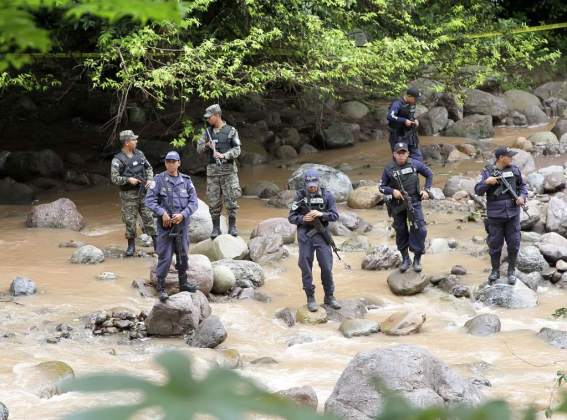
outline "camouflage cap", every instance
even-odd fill
[[[220,115],[222,113],[221,108],[219,104],[214,104],[206,108],[206,111],[204,115],[204,118],[208,118],[215,114],[219,114]]]
[[[134,134],[135,133],[131,130],[125,130],[120,132],[119,137],[121,142],[124,143],[129,140],[134,139],[138,139],[138,136]]]

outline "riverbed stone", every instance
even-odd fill
[[[215,348],[227,339],[228,334],[221,320],[216,316],[210,316],[201,322],[194,332],[189,335],[186,342],[192,347],[207,348]]]
[[[563,349],[567,349],[567,331],[564,331],[545,327],[539,331],[538,336],[551,345],[558,348]]]
[[[490,286],[486,286],[482,288],[475,293],[475,299],[478,301],[491,306],[496,306],[513,309],[531,308],[537,306],[539,302],[537,293],[528,287],[522,282],[518,282],[514,285],[511,285],[498,283]]]
[[[262,266],[252,261],[240,260],[225,259],[223,260],[213,262],[213,269],[218,266],[222,266],[226,267],[232,271],[236,280],[236,286],[243,288],[255,287],[254,288],[260,287],[264,284],[265,278],[265,274]]]
[[[50,203],[37,205],[33,207],[27,217],[26,226],[34,228],[50,228],[69,229],[77,231],[81,230],[85,225],[84,219],[77,209],[76,205],[69,198],[61,198]]]
[[[380,329],[379,325],[376,321],[365,319],[348,319],[343,321],[339,327],[339,331],[347,338],[362,336],[366,336],[374,333],[378,333]]]
[[[236,285],[236,278],[233,272],[229,267],[217,265],[213,267],[214,279],[213,284],[212,293],[220,295],[226,294],[230,292]]]
[[[349,195],[353,189],[351,181],[347,175],[340,171],[329,166],[317,164],[303,164],[296,170],[292,174],[288,181],[288,185],[291,190],[300,190],[304,188],[304,177],[306,170],[313,169],[318,172],[320,178],[321,186],[325,188],[333,194],[337,202],[347,201]]]
[[[84,245],[75,251],[70,258],[70,262],[74,264],[93,264],[102,263],[105,259],[104,252],[98,248],[92,245]]]
[[[316,411],[318,404],[318,400],[317,395],[313,387],[309,386],[303,386],[301,387],[295,387],[280,391],[275,394],[284,398],[300,406],[308,407]]]
[[[297,227],[296,225],[290,223],[287,218],[281,217],[267,219],[261,222],[252,230],[250,238],[253,239],[261,236],[276,235],[280,236],[285,244],[291,244],[295,242]]]
[[[9,292],[11,296],[24,296],[31,295],[35,294],[37,290],[37,286],[31,279],[21,276],[17,276],[12,282],[10,286]]]
[[[498,316],[494,314],[481,314],[467,321],[464,326],[468,333],[473,335],[480,336],[485,336],[493,334],[499,332],[501,329],[501,322]]]
[[[426,320],[426,314],[414,311],[404,311],[402,312],[397,312],[391,315],[384,321],[380,325],[381,331],[387,335],[398,336],[414,334],[419,332]]]
[[[368,251],[361,264],[362,269],[367,270],[385,270],[397,267],[401,264],[401,257],[396,248],[385,245],[381,245]]]
[[[74,378],[75,375],[73,369],[67,363],[60,361],[46,361],[35,365],[27,367],[17,372],[18,381],[21,387],[41,398],[50,398],[64,392],[61,386],[63,381]]]
[[[316,312],[310,312],[307,307],[307,305],[304,305],[297,310],[296,315],[296,322],[303,324],[319,324],[327,322],[327,311],[323,307],[319,307]]]
[[[424,274],[414,272],[413,270],[409,270],[403,273],[398,270],[393,270],[387,278],[387,282],[390,289],[395,295],[404,296],[411,296],[423,292],[429,283],[429,281]]]

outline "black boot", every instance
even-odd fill
[[[515,271],[517,256],[517,254],[509,254],[508,259],[508,268],[507,272],[508,276],[508,284],[513,285],[515,285],[517,278],[515,275]]]
[[[126,251],[125,254],[126,257],[130,257],[134,256],[135,252],[135,238],[129,238],[127,239],[128,243],[128,246]]]
[[[212,220],[213,224],[213,229],[211,233],[210,238],[213,240],[218,236],[221,234],[220,227],[220,216],[216,217],[215,216]]]
[[[400,272],[404,273],[408,270],[411,264],[411,260],[409,256],[409,253],[407,248],[405,248],[405,249],[401,251],[402,257],[402,262],[399,268]]]
[[[496,256],[491,256],[491,264],[492,268],[490,273],[488,277],[488,284],[491,285],[497,282],[500,277],[500,255]]]
[[[331,294],[332,295],[325,295],[324,302],[325,305],[329,306],[333,309],[337,310],[341,309],[341,305],[337,302],[336,298]]]
[[[152,237],[152,240],[154,252],[157,252],[157,235],[150,236]]]
[[[307,298],[307,306],[309,311],[312,312],[317,312],[318,310],[318,306],[316,302],[315,298],[313,294],[309,295],[308,293]]]
[[[414,272],[416,272],[418,273],[422,271],[421,258],[421,254],[416,254],[418,253],[414,254],[413,268]]]
[[[157,281],[157,290],[159,294],[159,299],[161,302],[165,302],[169,297],[165,289],[165,279],[163,278],[158,278]]]
[[[179,278],[179,286],[180,292],[184,292],[184,291],[193,293],[197,291],[197,288],[187,282],[187,278],[186,274],[185,276],[180,275]]]
[[[229,216],[229,226],[228,233],[233,236],[237,238],[238,234],[236,227],[236,216]]]

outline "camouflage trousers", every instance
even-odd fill
[[[230,172],[230,173],[215,175],[209,174],[207,178],[207,188],[206,192],[209,203],[209,210],[212,217],[219,217],[222,211],[223,203],[227,210],[228,216],[236,216],[239,206],[237,200],[242,194],[237,172]]]
[[[142,222],[142,229],[143,233],[152,236],[156,235],[155,225],[152,211],[144,205],[145,191],[140,192],[137,188],[136,190],[120,191],[122,221],[126,224],[126,238],[135,238],[137,231],[137,224],[138,214],[141,218]]]

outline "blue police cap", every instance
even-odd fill
[[[175,160],[180,161],[180,157],[178,153],[175,151],[171,151],[167,153],[165,157],[165,160]]]
[[[304,180],[305,182],[307,187],[314,186],[318,186],[320,179],[317,170],[313,169],[308,169],[304,174]]]
[[[408,151],[408,146],[406,143],[400,142],[398,143],[396,143],[394,147],[394,152],[397,152],[402,150],[404,151]]]

